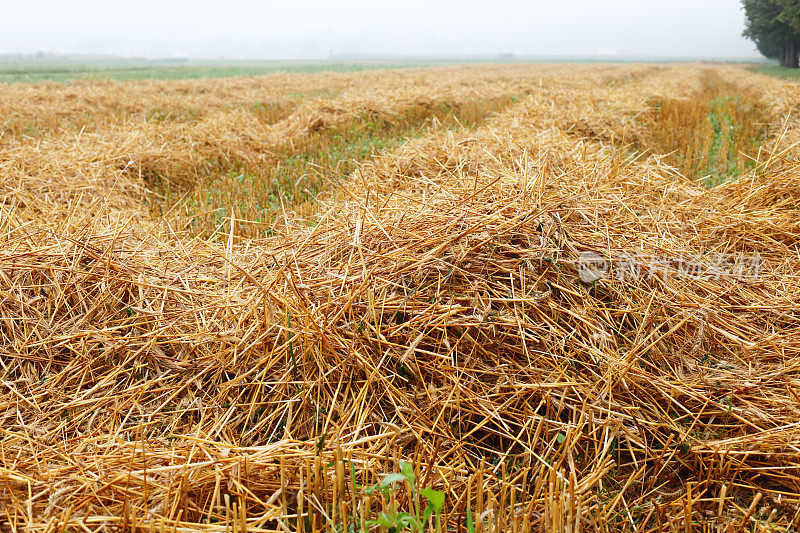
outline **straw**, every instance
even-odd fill
[[[703,525],[746,529],[767,519],[774,531],[795,527],[800,505],[800,364],[800,272],[797,164],[777,121],[767,128],[764,150],[785,154],[713,189],[669,165],[662,153],[637,151],[631,143],[645,137],[647,122],[630,117],[651,111],[651,98],[690,99],[713,71],[744,91],[763,86],[765,113],[779,118],[795,89],[733,66],[473,66],[398,73],[306,76],[287,81],[340,87],[363,82],[363,100],[390,118],[405,110],[399,94],[380,95],[382,88],[410,80],[445,95],[530,88],[530,93],[474,128],[440,127],[361,164],[302,216],[288,205],[263,239],[242,238],[235,217],[226,218],[214,238],[199,238],[150,215],[151,187],[130,170],[146,161],[135,139],[147,139],[176,177],[200,180],[209,160],[260,161],[273,139],[243,111],[216,109],[189,125],[128,131],[129,122],[113,123],[78,141],[67,129],[4,140],[0,236],[0,458],[2,520],[29,531],[98,531],[105,527],[181,531],[322,531],[348,523],[357,528],[383,511],[415,509],[415,489],[432,488],[446,493],[440,531],[462,528],[468,509],[480,532],[515,527],[533,530],[653,530]],[[69,115],[65,92],[110,91],[129,85],[91,82],[63,87],[2,88],[18,105],[32,94],[61,95],[50,106]],[[399,482],[387,496],[362,490],[400,468],[400,460],[413,464],[417,486]],[[286,124],[314,124],[304,117],[346,112],[323,98],[287,114]],[[724,270],[759,254],[759,272],[691,277],[690,262]],[[584,269],[587,256],[613,264],[609,276],[587,281]],[[162,81],[153,86],[177,96],[200,83]],[[268,83],[266,79],[214,81],[215,90]],[[632,260],[639,272],[625,276]]]

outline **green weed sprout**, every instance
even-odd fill
[[[409,529],[414,532],[422,532],[425,524],[434,513],[438,524],[445,497],[445,493],[429,487],[419,490],[419,494],[427,499],[427,505],[420,517],[419,501],[417,497],[416,478],[412,466],[408,463],[400,461],[401,472],[388,474],[378,483],[363,490],[367,496],[379,491],[387,498],[397,482],[408,482],[411,488],[414,513],[402,512],[395,508],[382,512],[377,519],[367,521],[367,527],[381,526],[385,527],[392,533],[396,533]]]

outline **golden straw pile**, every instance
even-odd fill
[[[5,531],[390,531],[385,521],[411,514],[423,531],[790,531],[800,527],[800,170],[793,139],[800,133],[794,108],[800,89],[735,67],[700,65],[546,66],[518,65],[150,83],[81,82],[69,85],[2,86],[0,159],[0,521]],[[230,167],[264,174],[311,133],[358,125],[364,116],[406,121],[409,109],[438,109],[442,102],[495,102],[497,110],[468,124],[440,121],[440,114],[414,111],[427,126],[416,136],[360,162],[349,176],[330,174],[310,213],[285,202],[254,239],[252,222],[227,214],[212,235],[193,234],[178,201],[155,216],[152,207],[170,190],[187,195],[210,175],[225,177]],[[698,97],[743,109],[759,124],[760,145],[729,145],[737,174],[710,188],[705,176],[682,175],[674,152],[685,131],[714,135]],[[439,512],[422,516],[432,490],[445,494]],[[247,103],[272,101],[273,116]],[[702,145],[718,161],[722,151],[712,142]],[[667,103],[682,113],[657,113]],[[156,107],[169,118],[147,116]]]

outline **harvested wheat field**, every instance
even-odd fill
[[[246,531],[790,531],[800,527],[800,154],[799,87],[733,65],[488,65],[164,82],[84,82],[0,86],[0,522],[5,532]]]

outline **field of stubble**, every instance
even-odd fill
[[[230,532],[303,531],[785,531],[800,527],[800,190],[798,86],[733,66],[699,65],[490,65],[163,82],[85,82],[0,86],[0,528],[14,532],[187,531]]]

